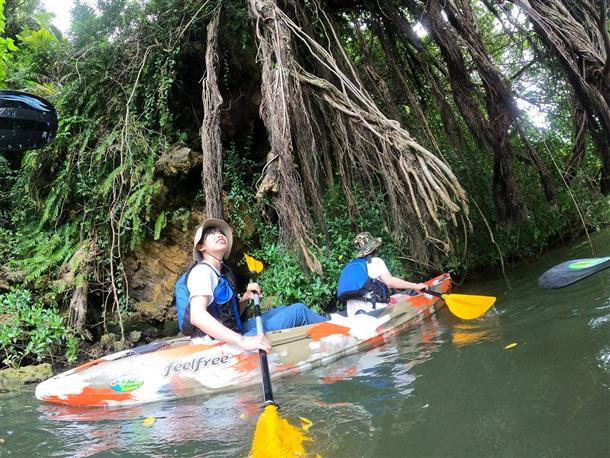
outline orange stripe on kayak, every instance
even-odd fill
[[[178,357],[195,353],[209,349],[225,343],[223,342],[219,342],[210,345],[206,344],[196,344],[188,343],[184,345],[169,348],[165,350],[161,350],[164,356],[174,356]]]
[[[83,364],[73,369],[74,372],[79,372],[95,365],[100,364],[105,362],[109,362],[109,361],[103,358],[100,358],[93,360]]]
[[[448,273],[446,274],[442,274],[434,278],[424,282],[426,284],[432,286],[435,281],[442,280],[437,284],[440,288],[440,292],[445,293],[450,289],[451,283],[451,279],[449,274]]]
[[[247,373],[255,371],[259,368],[260,364],[260,358],[258,353],[248,352],[245,352],[234,355],[238,362],[238,364],[234,365],[233,368],[238,371]]]
[[[113,390],[110,388],[95,388],[88,386],[86,386],[81,393],[70,394],[63,396],[44,396],[43,401],[75,406],[105,406],[109,404],[109,401],[123,401],[133,399],[131,393],[127,392],[120,392]]]
[[[313,341],[318,341],[327,336],[334,335],[338,334],[348,336],[350,330],[349,328],[332,323],[328,322],[322,322],[315,325],[307,331],[307,335],[310,336]]]
[[[410,305],[411,305],[415,308],[420,309],[425,307],[429,307],[432,301],[437,299],[426,298],[422,293],[422,295],[412,296],[409,300]]]
[[[275,370],[283,372],[286,371],[295,369],[297,366],[297,364],[293,363],[289,363],[283,364],[285,363],[280,363],[275,366]]]
[[[433,303],[434,303],[440,299],[433,296],[429,297],[426,297],[425,294],[417,294],[419,295],[409,297],[408,301],[411,305],[417,309],[428,307]],[[439,284],[439,288],[442,293],[446,293],[450,288],[450,281],[444,281]],[[431,283],[434,279],[433,280],[425,283]]]
[[[384,343],[385,342],[385,338],[383,334],[381,334],[367,340],[368,343],[375,345],[380,345]]]

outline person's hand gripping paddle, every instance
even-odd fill
[[[304,456],[305,452],[303,442],[310,439],[303,433],[312,425],[309,420],[301,418],[302,428],[295,427],[279,415],[278,406],[273,397],[270,375],[266,351],[259,350],[262,381],[264,397],[264,410],[257,423],[252,445],[250,452],[250,457],[261,458]],[[257,280],[255,276],[263,270],[263,263],[245,254],[246,261],[253,281]],[[260,306],[260,299],[256,292],[253,296],[255,311],[257,334],[264,334]]]

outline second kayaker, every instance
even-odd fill
[[[256,283],[249,283],[244,294],[238,295],[235,289],[235,283],[230,269],[224,262],[229,256],[232,246],[232,230],[226,222],[220,219],[208,218],[196,231],[193,244],[193,267],[177,283],[176,303],[180,328],[183,333],[194,337],[207,335],[218,340],[237,345],[245,350],[271,350],[271,342],[263,335],[256,335],[255,317],[242,322],[243,312],[248,301],[253,298],[254,293],[261,294],[260,286]],[[264,329],[270,331],[306,325],[329,320],[300,303],[296,303],[288,306],[277,307],[264,313],[262,317]],[[185,298],[178,299],[183,293]]]
[[[376,254],[382,243],[382,238],[375,238],[368,232],[361,232],[355,238],[353,242],[357,252],[356,258],[346,265],[342,271],[339,280],[337,294],[339,300],[345,303],[347,315],[352,316],[358,313],[366,313],[378,308],[386,307],[389,303],[390,295],[390,288],[397,289],[410,289],[419,291],[427,289],[426,283],[415,283],[393,276],[389,271],[384,261]]]

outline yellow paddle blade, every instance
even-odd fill
[[[251,273],[261,273],[264,267],[263,263],[250,256],[246,254],[244,254],[248,268]]]
[[[443,294],[442,296],[451,312],[458,317],[465,320],[476,319],[485,313],[496,302],[496,297],[490,296],[481,296],[457,294]]]
[[[250,453],[250,458],[272,458],[304,456],[305,452],[303,442],[312,440],[304,434],[303,430],[291,424],[279,415],[276,405],[268,405],[259,419],[257,425]]]

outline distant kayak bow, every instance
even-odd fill
[[[610,267],[610,257],[602,257],[598,258],[591,258],[571,260],[557,265],[548,270],[541,275],[538,280],[538,285],[543,288],[550,289],[561,288],[572,284]]]
[[[490,296],[469,295],[459,294],[444,294],[429,290],[423,292],[427,294],[442,298],[451,312],[458,317],[465,320],[470,320],[478,318],[487,312],[492,307],[496,300],[496,297]]]

